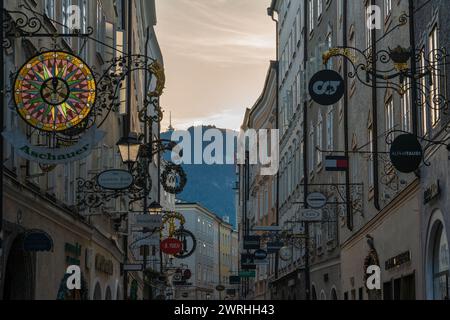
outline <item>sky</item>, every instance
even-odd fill
[[[158,24],[155,28],[164,59],[166,78],[166,87],[160,102],[166,113],[161,128],[166,129],[169,123],[169,113],[172,113],[172,124],[175,129],[185,129],[193,125],[216,125],[217,127],[238,130],[242,122],[246,108],[251,108],[262,91],[270,60],[275,60],[275,24],[267,14],[267,8],[270,4],[271,0],[156,0]]]

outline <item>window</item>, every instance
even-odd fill
[[[368,167],[368,177],[369,187],[372,188],[374,184],[374,180],[373,161],[373,149],[374,143],[373,128],[371,123],[368,130],[369,156],[370,154],[369,160]]]
[[[315,150],[314,131],[314,126],[311,124],[309,136],[309,170],[311,173],[314,169],[315,159]]]
[[[315,237],[316,243],[316,248],[322,248],[322,226],[321,224],[317,224],[316,229],[316,233]]]
[[[101,1],[97,1],[97,19],[96,23],[97,29],[97,39],[105,39],[105,22],[106,18]],[[96,49],[97,53],[99,53],[103,58],[104,50],[105,46],[99,43],[97,43]]]
[[[326,149],[329,150],[333,150],[334,146],[333,125],[333,109],[332,109],[327,113],[326,122],[326,130],[327,134],[326,139],[327,143],[326,144]]]
[[[319,21],[322,15],[323,9],[323,3],[322,1],[324,0],[317,0],[317,8],[318,14],[317,13],[317,18]]]
[[[386,134],[394,129],[394,105],[393,100],[391,97],[386,104],[385,109],[385,124]]]
[[[392,9],[392,0],[384,0],[385,14],[385,18],[388,18],[390,16]]]
[[[371,48],[372,44],[372,31],[366,23],[366,29],[365,27],[366,33],[366,47],[367,49]],[[366,21],[370,21],[368,20],[371,19],[371,15],[372,13],[369,9],[370,4],[368,1],[368,5],[366,7]]]
[[[333,47],[332,38],[332,31],[330,25],[329,27],[329,31],[327,37],[326,46],[327,44],[328,49],[331,49]],[[333,68],[332,61],[334,59],[329,59],[327,63],[327,67],[328,69],[332,69]]]
[[[304,143],[302,140],[299,151],[300,155],[300,175],[302,181],[304,178],[304,159],[303,155]]]
[[[438,227],[435,237],[433,252],[433,263],[432,261],[433,269],[433,299],[438,300],[448,299],[450,291],[449,274],[449,252],[448,243],[445,231],[441,223]]]
[[[308,6],[309,14],[308,16],[309,20],[309,32],[311,33],[314,29],[314,2],[313,0],[309,0]]]
[[[55,0],[45,0],[44,6],[44,12],[47,17],[54,20],[55,18]]]
[[[72,32],[71,27],[72,23],[71,23],[70,19],[72,15],[71,9],[72,1],[70,0],[63,0],[61,10],[62,8],[62,18],[63,32],[66,33],[70,33]],[[70,45],[71,45],[72,39],[69,37],[65,37],[64,40]]]
[[[437,28],[438,27],[434,27],[429,37],[429,45],[430,55],[429,53],[430,64],[433,70],[432,75],[432,83],[430,86],[430,95],[431,117],[431,123],[434,128],[436,126],[440,119],[439,101],[440,89],[438,68],[437,66],[438,62],[436,58],[436,50],[438,49]]]
[[[317,166],[320,166],[322,163],[322,151],[320,150],[323,150],[323,122],[321,114],[319,112],[319,117],[317,126],[316,139],[316,146],[315,150],[316,158],[316,162]]]
[[[428,123],[428,114],[427,99],[424,93],[421,96],[421,108],[422,132],[423,136],[427,135],[429,126]],[[424,49],[422,49],[421,54],[420,62],[420,66],[422,70],[425,70],[426,66]],[[426,87],[426,80],[424,76],[421,80],[421,83],[422,91],[424,91]]]
[[[407,132],[411,131],[411,116],[410,118],[411,110],[411,91],[409,87],[410,85],[410,80],[406,78],[404,85],[406,89],[404,93],[401,97],[401,102],[402,124],[402,130],[407,131]]]

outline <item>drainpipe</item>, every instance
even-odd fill
[[[376,210],[380,211],[381,209],[379,201],[380,192],[379,185],[379,174],[378,151],[378,103],[376,83],[376,78],[372,76],[372,85],[371,89],[372,93],[372,127],[373,133],[372,137],[373,151],[373,166],[374,200],[374,206]],[[376,32],[375,29],[371,31],[372,33],[372,52],[376,52],[377,50]],[[373,54],[371,63],[375,71],[377,68],[377,58]],[[371,0],[371,5],[375,5],[377,0]]]
[[[350,165],[349,165],[345,172],[346,196],[347,226],[348,230],[353,231],[353,223],[352,208],[350,205],[350,200],[351,196],[350,191]],[[349,139],[348,116],[348,102],[349,98],[348,93],[348,88],[346,88],[344,96],[344,131],[345,157],[349,160]],[[343,0],[343,46],[347,48],[347,16],[348,2],[347,0]],[[346,84],[348,84],[348,63],[346,59],[344,59],[343,69],[345,81]]]

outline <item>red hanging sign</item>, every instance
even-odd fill
[[[179,240],[172,238],[168,238],[162,241],[161,242],[160,247],[161,251],[167,254],[174,255],[180,253],[182,249],[182,242]]]

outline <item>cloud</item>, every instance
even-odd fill
[[[235,129],[239,127],[246,108],[251,106],[260,94],[270,60],[275,58],[275,25],[265,11],[271,0],[157,0],[158,25],[156,27],[158,38],[164,56],[167,80],[165,93],[162,98],[163,106],[172,111],[172,115],[174,126],[188,127],[193,124],[212,124],[219,123]]]

